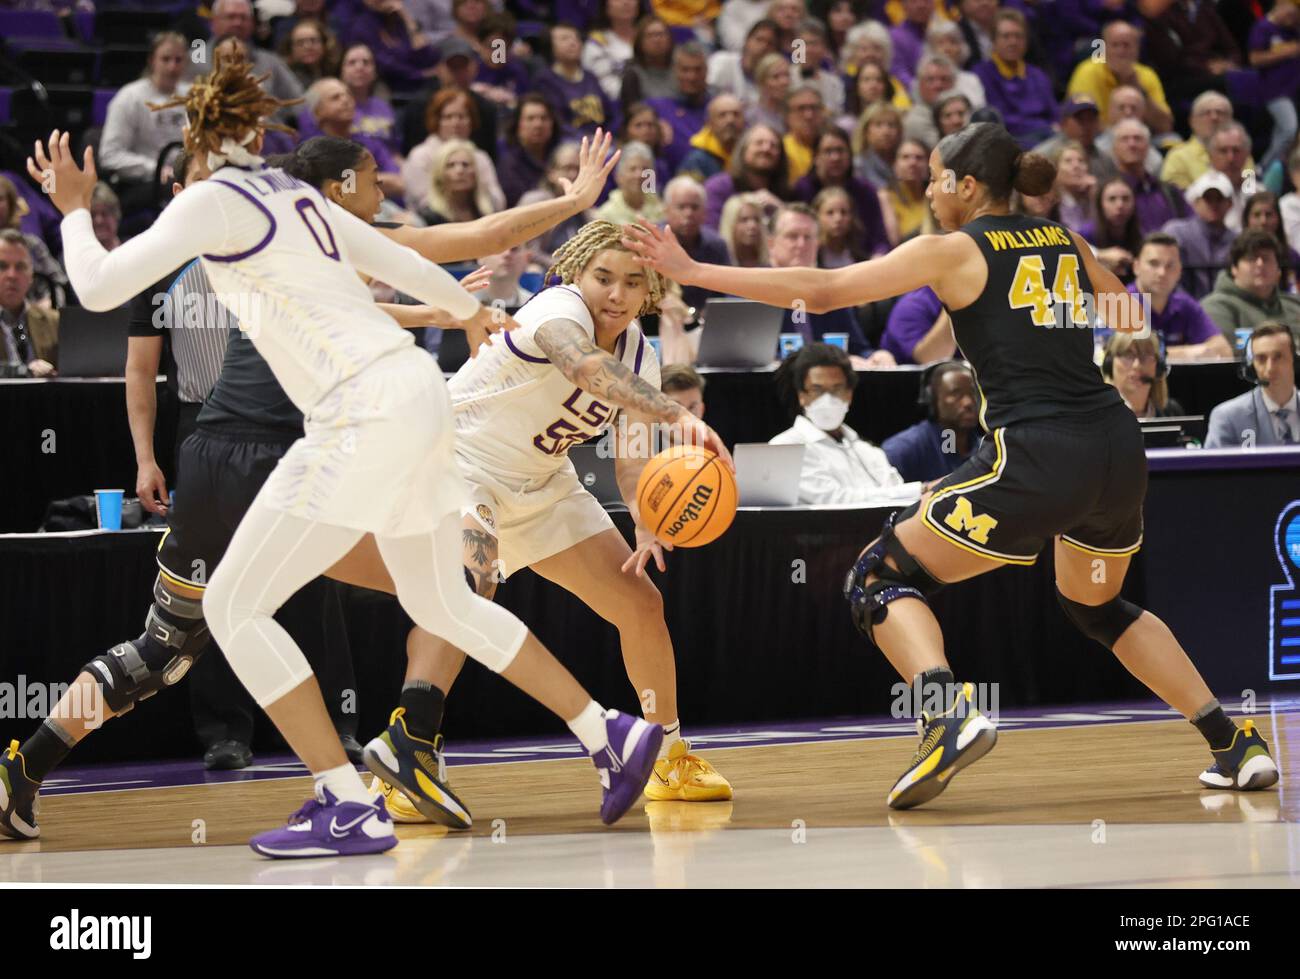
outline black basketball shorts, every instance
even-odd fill
[[[238,525],[268,477],[295,439],[287,436],[283,441],[268,440],[264,434],[253,440],[245,432],[199,428],[182,443],[178,465],[179,474],[172,507],[168,516],[168,529],[160,543],[156,560],[165,578],[190,587],[204,587],[224,554]]]
[[[923,523],[931,531],[958,547],[1004,563],[1032,565],[1046,542],[1058,535],[1069,547],[1101,557],[1130,556],[1140,548],[1142,537],[1142,509],[1147,483],[1145,452],[1140,428],[1132,412],[1123,404],[1099,412],[1023,422],[994,430],[972,457],[936,485],[932,496],[919,507]]]

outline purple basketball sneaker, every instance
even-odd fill
[[[609,746],[591,754],[603,787],[601,818],[605,824],[614,824],[640,796],[651,774],[664,734],[662,726],[609,709],[604,716]]]
[[[386,851],[397,844],[392,821],[380,796],[369,803],[339,802],[328,789],[320,787],[320,797],[310,799],[292,816],[287,827],[256,835],[250,842],[250,847],[259,854],[274,858],[301,858],[371,854]]]

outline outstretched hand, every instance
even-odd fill
[[[621,156],[621,150],[609,155],[612,139],[611,135],[598,128],[592,138],[583,137],[579,157],[579,170],[575,179],[560,178],[559,182],[567,197],[577,203],[580,211],[584,211],[593,206],[608,181],[610,175]]]
[[[620,568],[625,573],[634,572],[637,577],[646,577],[646,568],[652,558],[659,572],[667,571],[663,551],[672,549],[672,545],[660,541],[646,529],[637,526],[635,530],[636,538],[636,548]]]
[[[679,243],[670,227],[659,228],[641,218],[638,223],[624,226],[623,245],[636,254],[639,263],[652,268],[662,275],[679,283],[689,283],[693,281],[692,274],[695,264]]]
[[[69,134],[55,129],[49,134],[48,153],[39,139],[34,143],[34,156],[26,158],[28,173],[43,189],[60,212],[65,215],[82,208],[90,209],[92,193],[98,181],[92,150],[88,145],[84,153],[84,169],[78,166],[71,151]]]

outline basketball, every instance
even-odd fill
[[[716,454],[698,446],[687,445],[674,447],[658,454],[649,461],[638,480],[637,498],[642,520],[660,541],[676,547],[697,547],[713,542],[730,527],[736,512],[738,494],[733,474],[719,459]]]

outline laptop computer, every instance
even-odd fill
[[[103,313],[94,312],[78,307],[69,306],[60,311],[59,324],[59,375],[63,377],[123,377],[125,372],[130,316],[129,305]]]
[[[609,434],[602,438],[572,447],[567,453],[575,468],[580,482],[601,504],[625,504],[618,486],[615,471],[615,462],[609,444]]]
[[[733,456],[735,463],[740,506],[794,506],[798,501],[799,483],[806,446],[800,444],[776,445],[765,443],[742,443],[735,446]]]
[[[706,301],[697,365],[706,367],[756,368],[769,366],[776,360],[779,337],[785,310],[749,300],[726,298],[710,298]]]
[[[1142,418],[1138,419],[1146,448],[1178,447],[1190,441],[1203,442],[1206,432],[1206,418],[1202,414],[1192,416],[1171,416],[1159,418]]]

